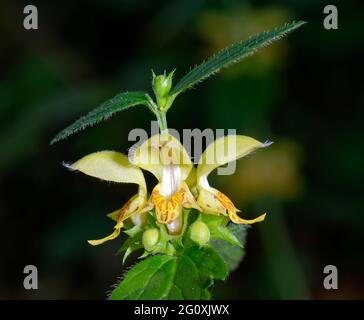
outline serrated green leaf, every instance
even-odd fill
[[[305,22],[303,21],[299,21],[286,24],[271,31],[263,32],[246,40],[232,45],[232,46],[225,48],[215,55],[206,60],[201,64],[196,66],[182,78],[170,92],[170,96],[175,96],[201,82],[212,75],[216,73],[221,69],[239,62],[244,58],[254,54],[259,49],[266,46],[288,34],[290,32],[302,26]]]
[[[165,254],[151,256],[134,266],[126,275],[123,281],[120,282],[111,294],[110,298],[115,300],[140,299],[171,299],[175,300],[180,299],[187,300],[210,299],[210,294],[207,289],[213,284],[214,279],[225,280],[228,274],[228,268],[223,259],[211,247],[191,247],[183,252],[179,257],[170,256]]]
[[[152,108],[150,103],[151,99],[147,93],[143,92],[126,92],[117,94],[114,98],[108,100],[95,109],[90,112],[73,123],[69,126],[64,129],[56,135],[50,143],[51,145],[57,142],[66,138],[71,135],[83,130],[87,127],[92,126],[102,121],[109,119],[113,115],[118,112],[134,106],[141,105],[147,106],[150,110]]]
[[[171,289],[172,282],[171,279],[175,275],[176,271],[176,260],[175,259],[168,261],[162,266],[160,268],[149,281],[141,294],[138,299],[141,300],[147,300],[166,299]]]
[[[211,243],[213,247],[219,255],[225,262],[228,267],[230,272],[234,271],[238,266],[242,260],[245,254],[245,250],[242,248],[231,244],[225,241],[219,240],[212,240]],[[247,231],[248,226],[242,224],[238,224],[230,223],[228,226],[229,229],[239,241],[243,246],[245,243]]]
[[[217,254],[213,248],[205,247],[200,248],[198,247],[192,247],[187,249],[184,253],[184,255],[189,257],[195,264],[199,271],[200,278],[203,288],[210,287],[212,279],[225,280],[228,275],[228,268],[226,264],[222,258]]]
[[[200,299],[201,295],[202,285],[200,279],[198,267],[196,265],[188,256],[182,255],[178,260],[178,266],[176,272],[176,276],[174,281],[175,285],[179,288],[181,294],[184,300],[196,300]]]
[[[124,279],[116,287],[111,294],[110,299],[115,300],[126,300],[149,299],[164,299],[168,296],[173,284],[173,280],[175,276],[177,264],[177,258],[166,255],[156,255],[144,260],[136,265],[131,269],[129,271]]]

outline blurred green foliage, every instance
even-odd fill
[[[50,148],[49,141],[60,129],[120,91],[149,90],[151,78],[147,72],[152,69],[159,73],[177,68],[176,75],[179,79],[189,66],[200,62],[212,53],[228,44],[295,19],[307,20],[308,24],[289,37],[202,84],[179,98],[168,115],[169,125],[179,130],[183,128],[236,128],[238,133],[276,142],[270,149],[239,161],[236,175],[215,177],[216,184],[229,195],[243,212],[268,211],[265,223],[249,229],[245,259],[226,284],[219,285],[215,292],[215,298],[363,298],[364,205],[362,201],[364,134],[362,128],[364,92],[362,77],[363,42],[359,40],[363,29],[362,4],[356,1],[329,1],[339,8],[339,30],[327,31],[322,27],[324,1],[203,0],[169,1],[138,0],[72,1],[33,1],[39,11],[39,30],[27,31],[22,27],[24,1],[3,0],[0,13],[0,99],[0,221],[1,227],[0,298],[66,298],[105,298],[105,292],[120,274],[122,268],[121,257],[114,255],[124,238],[93,249],[85,240],[107,233],[112,225],[104,215],[119,206],[135,192],[130,186],[99,183],[85,176],[70,174],[61,166],[62,161],[73,161],[91,152],[112,149],[124,152],[132,145],[127,138],[130,130],[136,127],[149,129],[152,113],[135,108]],[[335,264],[339,270],[339,291],[326,291],[322,285],[324,265]],[[23,290],[23,267],[30,263],[39,268],[39,291]]]

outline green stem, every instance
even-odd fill
[[[161,133],[165,133],[168,132],[168,129],[166,117],[166,112],[162,111],[157,111],[156,114],[160,130]]]
[[[162,111],[160,107],[154,102],[152,98],[148,96],[149,100],[148,107],[156,116],[158,121],[158,123],[160,130],[161,133],[168,132],[168,129],[166,117],[166,112],[168,111]]]

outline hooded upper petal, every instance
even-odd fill
[[[208,182],[207,177],[214,169],[227,163],[243,157],[256,150],[270,145],[270,143],[262,143],[252,138],[238,135],[238,136],[233,135],[224,137],[218,139],[207,147],[200,160],[197,169],[197,182],[198,194],[197,203],[202,208],[205,213],[214,214],[219,214],[228,215],[231,221],[238,224],[250,224],[264,220],[265,214],[251,220],[243,219],[237,215],[238,210],[229,198],[221,192],[216,189],[211,187]]]
[[[186,150],[177,138],[167,133],[162,134],[158,134],[151,137],[134,150],[132,156],[132,163],[141,168],[150,172],[160,181],[162,180],[164,167],[177,166],[180,168],[180,177],[181,181],[186,180],[193,166],[190,158]]]
[[[86,174],[103,180],[121,183],[134,183],[139,185],[138,192],[122,206],[122,208],[108,215],[111,218],[116,221],[113,232],[108,236],[98,240],[89,240],[88,242],[92,245],[98,245],[115,238],[120,234],[121,229],[123,226],[123,221],[141,212],[147,206],[147,191],[144,176],[141,170],[137,167],[130,163],[127,156],[121,153],[113,151],[102,151],[87,155],[71,165],[66,165],[70,169],[79,171]]]
[[[241,135],[230,135],[219,138],[209,145],[204,152],[201,157],[197,169],[197,183],[202,176],[207,176],[216,168],[224,165],[229,162],[234,161],[249,154],[257,149],[267,147],[271,143],[262,143],[250,137],[245,136]]]
[[[82,158],[76,162],[70,165],[66,165],[67,168],[79,171],[87,175],[98,178],[103,180],[121,183],[134,183],[139,185],[141,189],[146,191],[146,186],[144,176],[141,170],[137,167],[129,162],[128,157],[121,153],[114,151],[102,151],[98,152],[92,153]]]

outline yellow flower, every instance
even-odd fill
[[[245,156],[258,149],[269,146],[272,143],[262,143],[250,137],[238,135],[231,135],[229,136],[221,137],[207,147],[202,156],[197,167],[196,180],[196,184],[198,195],[197,201],[204,213],[220,215],[228,215],[231,221],[237,224],[250,224],[264,220],[265,214],[251,220],[240,218],[236,213],[241,211],[237,209],[229,198],[221,192],[216,189],[211,187],[208,182],[207,177],[213,170],[230,162]]]
[[[143,213],[151,210],[155,207],[157,223],[166,224],[171,234],[179,233],[182,227],[180,217],[183,207],[200,209],[197,204],[185,181],[193,167],[186,151],[177,139],[167,134],[153,136],[134,151],[132,164],[126,155],[113,151],[103,151],[90,154],[71,165],[65,165],[72,170],[77,170],[86,174],[103,180],[122,183],[134,183],[139,185],[138,194],[129,199],[122,208],[107,215],[116,222],[113,233],[103,239],[87,241],[92,245],[98,245],[116,238],[120,233],[124,220],[130,218],[137,224],[141,223]],[[155,175],[159,182],[153,190],[149,201],[147,201],[147,189],[143,174],[140,168],[147,170]]]
[[[113,233],[103,239],[97,240],[89,240],[88,242],[92,245],[97,245],[116,238],[120,233],[120,231],[123,226],[123,221],[131,217],[137,220],[140,219],[140,215],[147,204],[147,190],[145,180],[142,171],[137,167],[130,163],[127,156],[121,153],[113,151],[102,151],[90,154],[71,165],[66,165],[66,167],[72,170],[76,170],[97,178],[108,181],[120,183],[133,183],[139,186],[137,194],[127,201],[125,205],[120,209],[108,215],[111,218],[116,221]]]
[[[268,145],[248,137],[242,136],[229,136],[218,139],[207,147],[200,160],[196,171],[186,150],[176,138],[166,133],[153,136],[133,151],[130,162],[126,155],[113,151],[103,151],[90,154],[71,165],[66,165],[69,169],[79,171],[83,173],[103,180],[121,183],[133,183],[139,186],[138,193],[126,202],[122,208],[107,216],[116,221],[113,233],[106,237],[99,240],[89,240],[90,245],[98,245],[116,238],[120,233],[124,220],[129,218],[136,224],[142,223],[142,214],[155,208],[155,215],[157,223],[166,225],[170,234],[179,234],[182,229],[182,208],[193,208],[208,214],[220,214],[227,215],[235,223],[243,223],[248,224],[264,220],[265,214],[253,220],[247,220],[240,218],[237,214],[238,210],[227,196],[208,185],[207,177],[215,168],[240,158],[258,149]],[[145,180],[141,169],[149,171],[158,179],[158,183],[154,188],[148,200]],[[190,186],[196,196],[197,201],[191,192]]]
[[[186,182],[185,182],[190,173],[193,168],[193,165],[187,152],[178,139],[166,133],[158,135],[154,135],[135,150],[132,162],[137,166],[152,173],[157,178],[159,182],[153,189],[149,202],[149,209],[155,208],[157,222],[161,224],[166,224],[168,229],[171,234],[178,234],[181,230],[181,216],[182,208],[194,208],[200,210]]]

